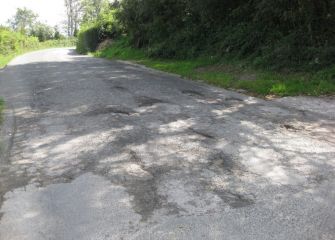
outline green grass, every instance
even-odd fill
[[[146,56],[145,51],[129,47],[126,39],[121,39],[116,41],[109,47],[101,51],[93,53],[96,56],[110,59],[129,60],[156,69],[172,73],[178,74],[184,77],[196,80],[201,80],[209,84],[229,89],[243,89],[254,95],[261,96],[273,95],[280,96],[287,96],[308,95],[312,96],[331,95],[335,95],[335,66],[318,72],[300,73],[283,73],[267,70],[258,70],[246,67],[247,65],[237,61],[220,60],[207,57],[195,59],[181,60],[154,59]]]
[[[254,76],[254,79],[245,80],[240,78],[240,74],[236,73],[216,72],[211,71],[195,74],[196,78],[202,79],[211,84],[226,88],[239,89],[243,89],[260,96],[272,95],[281,96],[287,96],[308,95],[312,96],[329,95],[335,95],[335,67],[326,71],[315,73],[294,73],[289,74],[267,71],[242,70],[246,76],[248,73]]]
[[[14,52],[10,54],[4,55],[0,54],[0,69],[4,67],[13,59],[17,56],[32,51],[46,49],[50,48],[67,47],[71,47],[75,46],[75,39],[66,39],[62,40],[51,40],[39,43],[37,47],[31,48],[22,49],[19,51]]]
[[[16,54],[5,55],[1,55],[0,53],[0,69],[4,67],[14,58],[15,58]]]

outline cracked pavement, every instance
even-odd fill
[[[78,55],[71,49],[50,49],[26,54],[17,58],[6,68],[0,71],[0,92],[7,104],[0,168],[0,240],[113,239],[294,239],[335,239],[335,115],[312,112],[277,102],[263,100],[210,86],[121,61],[111,61]]]

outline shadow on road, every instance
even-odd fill
[[[15,110],[17,127],[10,162],[1,166],[0,189],[1,195],[16,188],[30,184],[46,187],[51,184],[71,182],[86,173],[93,173],[106,179],[114,185],[122,186],[130,197],[133,210],[140,215],[143,222],[149,221],[156,212],[178,216],[201,215],[222,211],[226,208],[235,209],[263,208],[265,212],[289,214],[290,210],[302,215],[300,221],[305,221],[307,215],[330,210],[321,206],[330,206],[332,197],[319,188],[334,178],[335,163],[334,152],[334,122],[323,116],[314,115],[306,111],[299,111],[261,100],[151,71],[128,64],[80,56],[69,50],[66,61],[35,62],[28,64],[9,66],[0,78],[6,100],[12,103]],[[301,211],[289,203],[298,201],[307,209]],[[63,218],[54,212],[42,212],[51,218]],[[304,222],[305,228],[314,229],[313,223]],[[320,228],[331,227],[326,218]],[[270,222],[277,218],[270,215],[263,217]],[[88,195],[100,195],[90,188]],[[312,201],[318,209],[307,208]]]

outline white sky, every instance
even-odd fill
[[[21,8],[26,7],[32,10],[39,15],[38,20],[42,22],[46,23],[52,26],[59,25],[65,20],[65,13],[64,0],[0,0],[0,24],[5,24],[9,18],[11,18],[15,13],[17,8]]]

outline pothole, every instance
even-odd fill
[[[144,96],[140,96],[142,97],[137,97],[136,99],[137,103],[138,101],[139,107],[147,107],[152,106],[156,104],[163,103],[165,103],[165,101],[158,99],[148,97]]]
[[[225,101],[236,102],[243,102],[243,100],[235,97],[228,97],[230,98],[226,98]]]
[[[304,130],[301,126],[296,126],[289,124],[284,124],[283,123],[282,128],[285,128],[286,130],[295,132],[299,131]]]
[[[120,86],[116,85],[118,86],[114,86],[111,88],[117,90],[122,91],[127,91],[128,89],[122,86]]]
[[[182,93],[189,96],[194,97],[204,97],[204,94],[201,93],[197,91],[191,90],[183,90]]]
[[[221,152],[212,156],[209,160],[209,166],[212,168],[217,169],[221,169],[225,171],[227,171],[231,173],[235,172],[235,173],[239,172],[240,173],[245,172],[245,170],[241,164],[237,163],[231,155],[226,154],[222,152]]]
[[[87,116],[93,116],[109,114],[114,114],[129,115],[127,116],[134,114],[135,112],[131,109],[126,107],[120,106],[106,106],[104,107],[100,107],[90,111],[85,114]]]
[[[189,128],[190,131],[205,138],[214,139],[215,139],[215,137],[208,133],[202,130],[195,129],[193,128]]]
[[[308,179],[307,177],[309,184],[321,185],[319,184],[321,184],[329,179],[329,176],[320,174],[317,174],[313,175],[308,176]]]
[[[158,190],[159,182],[162,176],[166,174],[172,170],[170,166],[154,166],[146,167],[141,157],[135,152],[131,150],[129,153],[130,161],[138,165],[141,169],[149,174],[149,178],[148,176],[141,178],[129,178],[121,183],[126,189],[127,193],[133,196],[132,202],[133,208],[136,213],[140,214],[142,218],[141,221],[146,221],[153,215],[154,211],[162,208],[166,208],[170,212],[178,213],[179,211],[176,206],[172,205],[167,202],[166,197],[160,195]]]
[[[210,157],[209,162],[208,169],[220,175],[224,174],[226,176],[233,182],[237,181],[244,175],[250,173],[245,169],[243,165],[236,161],[233,156],[222,152],[219,152]],[[241,208],[249,206],[255,204],[255,197],[251,194],[237,191],[233,188],[228,185],[222,188],[217,186],[214,186],[208,182],[204,182],[205,188],[210,188],[217,196],[221,198],[223,202],[227,204],[233,208]]]
[[[223,201],[231,207],[234,208],[241,208],[249,206],[254,204],[255,202],[252,196],[249,196],[245,194],[242,194],[226,190],[222,189],[214,189],[213,192],[219,196],[222,200]]]

